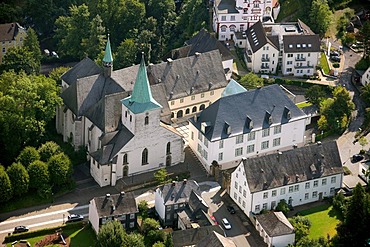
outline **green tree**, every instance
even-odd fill
[[[310,20],[310,26],[314,32],[319,34],[322,37],[328,29],[331,23],[331,22],[333,15],[328,4],[327,0],[313,0],[311,5],[311,9],[309,14]]]
[[[148,217],[148,202],[144,200],[143,200],[139,202],[138,206],[139,212],[144,220],[146,218]]]
[[[27,75],[22,72],[18,74],[12,71],[5,72],[0,75],[0,127],[2,131],[0,133],[0,157],[3,162],[10,163],[16,156],[24,146],[37,144],[40,140],[45,132],[45,126],[55,115],[55,109],[61,102],[60,93],[55,81],[42,75],[37,76],[33,75]]]
[[[147,218],[143,220],[142,229],[143,234],[146,235],[149,231],[154,230],[158,230],[160,226],[160,223],[156,220],[151,218]]]
[[[165,247],[174,247],[172,236],[171,232],[170,234],[169,232],[166,236],[165,243],[164,241]]]
[[[361,94],[362,99],[367,106],[369,107],[370,105],[370,84],[366,84],[362,89]]]
[[[28,171],[30,181],[28,186],[32,189],[36,189],[37,191],[39,188],[43,188],[46,185],[48,185],[50,180],[48,168],[47,164],[39,160],[36,160],[29,165],[27,169]]]
[[[17,158],[16,161],[21,163],[23,166],[27,168],[32,162],[40,159],[40,155],[36,148],[30,146],[26,146],[21,152]]]
[[[61,67],[54,68],[49,74],[48,76],[55,81],[56,81],[58,86],[60,86],[62,85],[62,81],[61,76],[71,68],[69,67],[65,67],[61,66]]]
[[[296,216],[294,217],[289,219],[289,221],[292,225],[294,227],[295,233],[295,241],[299,243],[303,238],[309,235],[310,227],[311,227],[311,223],[307,218],[300,216]]]
[[[344,221],[337,226],[337,237],[334,241],[334,246],[363,246],[365,242],[370,236],[368,229],[370,229],[370,199],[368,195],[360,184],[357,184],[353,190],[353,194],[349,201]]]
[[[154,173],[154,177],[158,183],[162,184],[163,183],[166,181],[167,181],[168,174],[166,169],[164,168],[159,169],[157,172]]]
[[[140,234],[136,233],[132,233],[127,235],[127,242],[125,246],[128,247],[145,247],[144,238],[144,236]]]
[[[264,84],[263,78],[258,77],[258,75],[257,75],[252,72],[250,72],[242,77],[239,82],[242,86],[248,89],[248,90],[263,86]]]
[[[48,160],[53,156],[62,153],[62,149],[61,148],[58,144],[53,141],[49,141],[45,143],[44,143],[39,147],[38,151],[40,155],[40,160],[45,161],[43,162],[48,162]]]
[[[0,17],[1,23],[5,23],[20,22],[22,21],[22,8],[13,3],[9,3],[1,2],[0,5]]]
[[[156,243],[159,242],[163,242],[165,238],[164,233],[162,230],[151,230],[146,233],[144,239],[146,247],[147,246],[152,246]]]
[[[156,242],[151,246],[156,247],[165,247],[165,244],[163,242],[157,241],[159,242]]]
[[[315,105],[319,106],[320,101],[324,98],[326,97],[326,95],[321,86],[317,85],[315,85],[311,87],[305,92],[305,98],[310,102]]]
[[[286,216],[289,211],[290,211],[289,206],[283,198],[277,205],[275,209],[275,211],[279,211],[284,212],[282,213]]]
[[[92,20],[90,26],[90,27],[87,38],[82,39],[81,44],[82,48],[89,57],[95,59],[102,50],[103,52],[106,41],[104,34],[106,29],[102,26],[102,20],[100,16],[96,15]]]
[[[11,199],[13,194],[11,181],[5,169],[1,164],[0,166],[0,202],[4,203]]]
[[[118,221],[109,221],[101,227],[97,236],[96,246],[99,247],[118,247],[127,246],[126,243],[126,234],[121,223]]]
[[[359,35],[360,33],[360,39],[363,43],[364,47],[363,59],[364,59],[369,62],[370,62],[370,20],[367,20],[363,25],[361,29],[360,30]]]
[[[27,31],[27,35],[25,39],[24,40],[23,47],[27,50],[31,52],[32,52],[34,58],[36,63],[40,66],[41,62],[41,53],[40,46],[36,32],[31,28],[30,27]]]
[[[24,194],[28,192],[29,184],[29,176],[27,171],[23,165],[19,163],[13,163],[12,165],[7,168],[7,173],[11,182],[13,190],[13,195],[15,196],[19,196]]]
[[[114,69],[119,69],[131,66],[131,65],[135,64],[138,51],[138,47],[134,39],[125,39],[120,45],[117,50],[115,54],[114,67]]]
[[[365,147],[368,143],[369,143],[366,137],[364,136],[362,136],[358,141],[362,148],[363,151]]]
[[[24,71],[28,74],[35,74],[39,73],[40,69],[40,62],[35,58],[33,53],[27,49],[23,47],[12,47],[14,48],[10,48],[4,56],[3,60],[2,69],[6,71],[13,70],[16,72]]]
[[[50,181],[55,185],[60,185],[58,186],[65,184],[70,181],[72,173],[72,165],[68,156],[63,153],[59,153],[59,154],[54,155],[49,159],[48,164],[48,168],[50,176]]]

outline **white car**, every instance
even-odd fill
[[[231,225],[227,219],[225,217],[224,219],[223,217],[222,222],[226,230],[230,230],[231,229]]]

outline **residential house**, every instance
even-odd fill
[[[137,226],[137,216],[139,212],[133,193],[128,193],[122,192],[118,194],[113,195],[107,194],[104,196],[99,197],[95,197],[90,201],[89,208],[89,221],[92,227],[97,235],[102,225],[111,220],[115,220],[120,221],[124,228],[129,231],[134,230]]]
[[[362,162],[358,163],[359,167],[359,173],[358,171],[359,177],[363,179],[368,185],[370,181],[370,177],[367,175],[370,170],[369,171],[370,167],[370,163],[368,161],[366,162]]]
[[[2,63],[3,59],[3,58],[8,50],[9,49],[13,47],[21,47],[23,44],[23,42],[27,35],[26,29],[21,26],[17,22],[13,22],[13,23],[0,24],[0,39],[1,45],[0,60],[0,64]]]
[[[215,232],[223,236],[226,235],[220,225],[213,225],[211,226],[207,226],[196,228],[195,228],[172,232],[172,236],[174,247],[196,246],[202,242],[205,238],[207,238]]]
[[[211,165],[220,165],[222,170],[237,166],[242,157],[251,157],[264,155],[273,152],[285,150],[303,146],[305,142],[305,131],[307,116],[289,99],[280,86],[275,84],[249,91],[222,97],[202,112],[189,120],[189,145],[206,169],[212,173],[211,169]]]
[[[258,21],[272,21],[277,18],[280,7],[277,0],[217,0],[213,1],[210,1],[214,3],[213,8],[213,29],[218,35],[218,39],[222,41],[233,40],[235,32],[243,32],[249,28],[252,24]]]
[[[320,40],[319,35],[315,34],[306,24],[299,20],[297,22],[287,23],[267,23],[257,22],[246,31],[247,41],[245,59],[249,69],[256,73],[276,73],[279,64],[281,71],[284,75],[301,76],[309,76],[314,74],[320,57]]]
[[[311,145],[282,152],[276,152],[271,154],[253,158],[244,158],[231,174],[230,195],[233,200],[247,216],[251,217],[252,215],[260,213],[261,210],[273,210],[280,201],[285,200],[292,207],[306,204],[321,200],[326,197],[330,197],[334,196],[335,192],[341,188],[343,177],[343,169],[337,145],[335,141],[330,141]]]
[[[230,80],[233,69],[233,56],[227,47],[216,38],[215,35],[210,33],[206,30],[203,27],[200,31],[189,40],[185,41],[185,46],[175,49],[169,52],[165,57],[166,59],[168,58],[175,59],[192,56],[196,55],[198,53],[203,53],[215,50],[217,50],[220,52],[223,66],[227,79]]]
[[[206,236],[194,246],[199,247],[210,247],[208,246],[217,247],[235,247],[237,246],[234,241],[230,238],[226,237],[215,231],[213,231],[208,235]]]
[[[169,226],[178,225],[178,212],[185,210],[185,208],[189,206],[189,199],[192,193],[197,194],[193,196],[201,200],[201,194],[199,186],[196,181],[192,180],[186,180],[179,182],[174,181],[174,182],[163,185],[157,188],[155,194],[155,209],[159,216],[161,221],[164,226]]]
[[[294,228],[282,212],[275,212],[271,211],[264,214],[257,215],[255,225],[256,225],[256,229],[268,247],[284,247],[289,246],[294,244],[295,240],[295,233]]]
[[[370,67],[366,69],[366,70],[361,77],[361,83],[364,87],[365,86],[370,83]]]

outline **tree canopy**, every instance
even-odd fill
[[[328,4],[327,0],[313,0],[311,5],[311,9],[309,15],[310,19],[311,29],[316,33],[320,34],[320,36],[324,36],[325,33],[328,29],[331,23],[331,21],[333,17],[333,15]]]
[[[55,185],[59,186],[67,183],[70,181],[72,173],[72,165],[68,156],[63,153],[59,153],[59,154],[54,155],[49,159],[48,164],[48,168],[50,176],[50,181]]]
[[[13,190],[13,195],[15,196],[19,196],[24,194],[28,192],[29,184],[29,176],[27,171],[23,165],[19,163],[14,163],[9,167],[7,169],[7,173],[11,182]]]
[[[36,58],[33,53],[26,48],[24,47],[13,47],[9,49],[8,49],[7,53],[4,55],[3,62],[1,66],[3,71],[15,70],[13,71],[18,72],[19,72],[23,71],[28,74],[35,74],[39,73],[40,69],[40,61],[36,59]]]
[[[17,158],[16,161],[21,163],[23,166],[27,168],[29,165],[30,164],[35,161],[40,159],[40,155],[38,151],[34,147],[30,146],[26,146],[21,152]]]
[[[9,177],[5,169],[1,164],[0,166],[0,202],[6,202],[12,198],[13,191],[12,190],[12,185]]]
[[[242,86],[248,89],[254,89],[260,86],[263,86],[264,84],[264,79],[259,77],[259,76],[252,72],[250,72],[242,77],[239,82]]]
[[[121,223],[118,221],[109,221],[103,225],[102,226],[99,231],[97,238],[96,246],[100,247],[104,247],[108,246],[113,247],[119,247],[126,246],[126,234]]]
[[[48,168],[47,164],[39,160],[36,160],[29,165],[27,169],[28,171],[30,181],[28,186],[32,189],[36,189],[37,191],[39,188],[43,188],[46,185],[48,185],[50,180]]]

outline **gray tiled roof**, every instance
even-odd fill
[[[127,193],[110,195],[109,198],[105,196],[97,197],[92,198],[95,202],[96,207],[99,217],[103,217],[119,215],[125,214],[138,213],[138,209],[136,203],[134,195],[131,191]],[[114,208],[111,206],[115,206],[114,210],[111,210]]]
[[[186,182],[182,181],[169,183],[159,187],[159,189],[162,193],[162,196],[164,200],[165,205],[169,205],[181,203],[186,202],[188,202],[191,192],[193,191],[199,195],[201,194],[199,186],[196,181],[192,180],[187,180]]]
[[[217,7],[218,13],[226,14],[230,14],[235,13],[235,14],[239,13],[237,9],[236,8],[236,1],[234,0],[215,0],[215,6]]]
[[[179,247],[196,245],[198,243],[203,239],[208,236],[214,231],[224,236],[224,232],[222,228],[218,225],[213,225],[211,226],[206,226],[198,228],[189,229],[178,231],[174,231],[172,234],[174,247]]]
[[[275,237],[294,233],[294,228],[287,219],[282,212],[269,212],[264,214],[258,215],[256,217],[261,226],[266,232],[270,237]]]
[[[167,100],[179,98],[199,93],[213,89],[221,88],[227,86],[227,81],[223,69],[221,56],[218,50],[214,50],[206,53],[201,53],[200,55],[177,59],[170,62],[164,62],[157,64],[148,66],[148,77],[151,85],[163,83]]]
[[[244,133],[248,133],[251,131],[246,124],[248,118],[252,120],[254,129],[270,127],[270,125],[266,120],[266,114],[271,114],[273,124],[277,123],[282,124],[306,117],[306,116],[286,95],[279,85],[276,84],[249,91],[224,97],[221,98],[202,111],[195,122],[193,117],[189,121],[199,130],[201,130],[201,122],[207,122],[210,127],[206,130],[205,136],[208,140],[213,141],[227,138]],[[225,122],[231,127],[231,135],[227,134],[225,130]],[[290,111],[291,118],[287,119],[286,110]]]
[[[266,36],[266,34],[263,25],[261,21],[257,21],[257,22],[247,29],[246,33],[248,41],[250,45],[253,52],[253,53],[257,51],[262,47],[268,43],[275,47],[277,50],[279,46],[278,36]]]
[[[249,159],[244,159],[243,161],[246,177],[250,190],[252,193],[264,190],[267,190],[299,182],[306,181],[322,177],[343,173],[342,165],[337,145],[335,141],[331,141],[320,144],[314,144],[307,146],[286,151],[280,154],[276,153]]]
[[[237,246],[231,238],[227,238],[220,234],[220,233],[213,231],[208,235],[203,238],[197,245],[196,243],[196,247],[235,247]]]
[[[312,35],[283,35],[284,51],[285,53],[289,53],[310,52],[320,52],[320,39],[319,35]],[[302,46],[305,45],[305,47]]]
[[[86,58],[82,60],[78,63],[72,68],[66,72],[61,76],[62,80],[68,84],[69,85],[71,85],[76,82],[77,79],[80,79],[86,77],[93,76],[91,75],[96,75],[102,72],[102,68],[100,67],[93,61],[90,58],[86,57]]]
[[[19,29],[25,29],[19,25],[19,23],[14,22],[12,23],[0,24],[0,41],[13,41],[17,35],[19,31]]]

